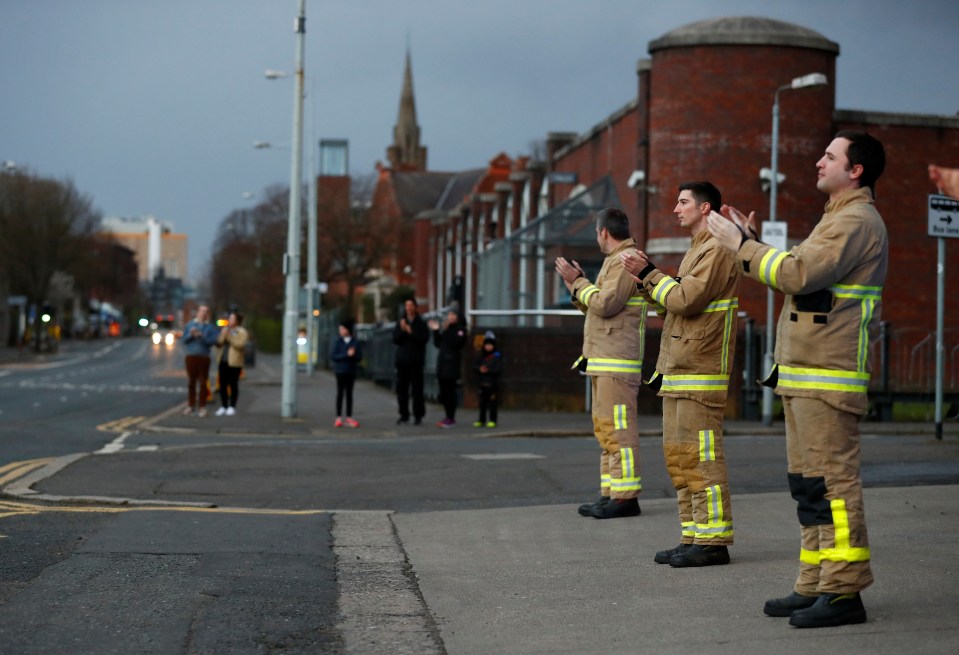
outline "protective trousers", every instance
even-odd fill
[[[797,593],[808,595],[824,593],[851,593],[860,591],[873,583],[860,475],[860,435],[857,415],[839,410],[818,399],[783,396],[786,424],[788,476],[791,494],[798,504],[797,512],[801,528],[800,570],[794,588]]]
[[[677,493],[679,517],[682,531],[681,543],[709,545],[731,545],[733,541],[733,528],[726,462],[723,447],[722,428],[724,408],[707,406],[694,400],[663,396],[663,448],[667,469]]]
[[[619,499],[637,498],[642,488],[639,463],[637,399],[640,381],[633,382],[606,376],[591,376],[592,416],[594,433],[602,450],[600,463],[601,477],[601,495]]]

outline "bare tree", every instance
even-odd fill
[[[91,199],[77,190],[71,181],[36,177],[26,171],[0,173],[0,261],[5,268],[11,292],[25,295],[29,303],[39,307],[48,299],[52,279],[57,271],[73,274],[79,270],[88,251],[89,242],[100,220],[98,212],[93,208]],[[34,319],[34,335],[40,335],[40,312],[36,311]],[[35,338],[35,347],[39,350],[41,346],[40,338]]]

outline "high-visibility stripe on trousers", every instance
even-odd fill
[[[640,475],[637,421],[637,401],[639,379],[634,382],[606,376],[591,376],[592,406],[592,417],[595,435],[601,448],[600,470],[601,480],[601,495],[619,499],[626,499],[638,496],[642,488]]]
[[[821,400],[814,398],[783,396],[786,421],[788,478],[791,494],[797,502],[797,512],[801,528],[801,540],[799,573],[794,588],[799,593],[807,595],[826,593],[854,593],[866,588],[873,582],[860,476],[860,436],[857,415],[839,410]]]
[[[723,408],[710,407],[690,399],[663,396],[663,447],[667,469],[676,490],[682,542],[709,545],[729,545],[733,543],[733,524],[722,435]]]

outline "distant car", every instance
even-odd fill
[[[179,336],[179,332],[175,328],[173,315],[169,316],[158,316],[156,321],[151,326],[151,339],[154,345],[163,345],[170,347],[174,345]]]

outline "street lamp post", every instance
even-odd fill
[[[304,91],[305,15],[305,0],[299,0],[299,13],[294,26],[296,37],[296,63],[293,117],[293,127],[289,206],[287,254],[284,258],[284,273],[286,278],[285,299],[285,309],[283,325],[281,403],[281,417],[292,418],[297,416],[296,388],[297,356],[295,344],[299,319],[298,297],[300,285],[300,225],[302,170],[302,147]]]
[[[775,92],[772,113],[772,128],[770,190],[770,207],[768,223],[777,223],[778,161],[779,124],[779,93],[785,90],[827,85],[826,75],[819,73],[811,73],[794,79],[789,83],[778,87]],[[764,357],[764,377],[769,377],[774,366],[774,342],[775,338],[774,307],[774,291],[770,286],[767,291],[767,320],[766,351]],[[773,389],[767,386],[763,386],[762,421],[764,425],[772,425]],[[781,246],[786,250],[786,243]],[[785,228],[781,232],[785,236]]]

